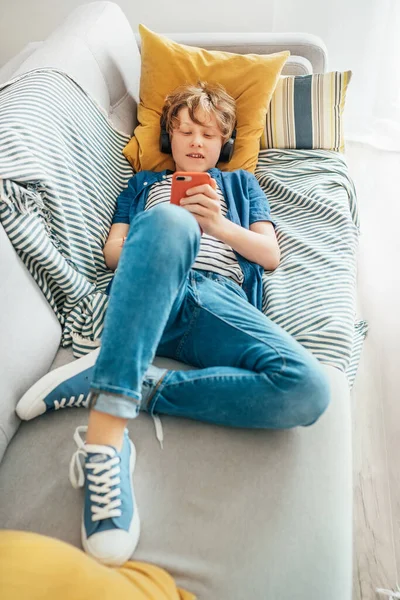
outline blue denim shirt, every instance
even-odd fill
[[[225,198],[228,209],[226,216],[231,221],[248,229],[252,223],[259,221],[269,221],[276,225],[270,216],[270,207],[266,196],[254,175],[244,170],[238,170],[231,172],[223,172],[216,168],[212,168],[207,171],[217,182]],[[128,181],[128,186],[122,191],[117,200],[117,206],[112,223],[130,223],[136,215],[144,211],[150,187],[153,183],[160,181],[173,171],[165,170],[160,172],[144,171],[139,172]],[[250,303],[262,311],[262,275],[264,271],[263,267],[247,259],[233,249],[244,274],[243,288]]]

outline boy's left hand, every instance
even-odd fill
[[[225,224],[226,220],[221,211],[220,201],[217,192],[215,191],[216,185],[215,179],[211,179],[212,187],[207,184],[191,188],[186,192],[186,196],[180,200],[180,205],[193,214],[204,232],[218,239],[218,237]]]

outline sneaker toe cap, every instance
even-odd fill
[[[40,415],[45,413],[47,408],[46,403],[39,397],[38,399],[30,390],[21,398],[16,407],[16,412],[19,418],[26,421],[31,420]]]
[[[118,529],[112,530],[102,531],[94,534],[84,542],[85,550],[94,558],[100,562],[112,566],[119,566],[131,558],[137,544],[137,541],[133,535],[124,530]]]

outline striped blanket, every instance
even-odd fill
[[[0,221],[13,245],[54,311],[62,327],[62,347],[72,346],[74,357],[80,357],[99,345],[108,301],[105,291],[113,274],[105,265],[102,249],[108,234],[118,195],[132,175],[132,169],[121,152],[129,137],[115,130],[104,113],[84,90],[66,74],[54,69],[46,68],[32,71],[0,86]],[[352,386],[368,324],[355,320],[356,255],[359,230],[356,196],[343,156],[333,151],[263,150],[260,155],[256,176],[269,198],[282,254],[281,263],[276,271],[264,273],[264,313],[282,326],[324,363],[329,364],[345,372]]]
[[[281,263],[276,271],[264,273],[263,312],[287,331],[314,354],[321,362],[338,368],[346,373],[350,386],[354,383],[363,343],[368,330],[367,321],[356,319],[356,286],[358,241],[360,233],[360,226],[356,192],[348,171],[346,160],[342,153],[324,150],[269,150],[260,151],[256,175],[269,200],[272,213],[277,224],[277,235],[281,252]]]

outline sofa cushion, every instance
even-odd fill
[[[290,77],[281,77],[273,94],[266,119],[266,126],[261,141],[261,148],[323,149],[344,152],[343,114],[347,89],[352,75],[352,71],[336,72]]]
[[[186,83],[195,83],[199,80],[222,84],[236,101],[237,107],[237,135],[234,154],[231,162],[218,164],[219,168],[231,171],[242,168],[254,172],[257,162],[261,136],[265,125],[265,117],[268,105],[283,67],[290,53],[286,51],[274,54],[262,56],[254,54],[245,55],[216,51],[209,51],[199,48],[181,45],[154,33],[142,25],[138,27],[142,38],[141,53],[142,67],[140,83],[140,103],[138,107],[138,118],[139,124],[135,129],[134,136],[125,148],[124,153],[136,171],[145,170],[160,171],[164,169],[175,169],[172,157],[161,153],[159,149],[160,118],[166,95],[179,85]]]
[[[352,573],[352,478],[350,400],[346,376],[333,367],[324,366],[331,384],[332,400],[325,413],[314,426],[287,430],[262,430],[234,429],[173,417],[161,417],[164,430],[164,449],[157,443],[152,418],[146,412],[128,423],[128,427],[138,453],[134,482],[136,496],[141,517],[142,533],[134,558],[166,568],[181,588],[189,590],[201,599],[242,600],[246,598],[283,600],[291,595],[298,600],[321,598],[325,600],[347,599],[351,597]],[[80,528],[83,493],[72,488],[68,478],[69,461],[76,447],[72,437],[76,426],[87,422],[87,410],[72,408],[42,416],[32,421],[24,422],[9,446],[0,469],[0,487],[3,491],[0,506],[0,528],[29,530],[55,537],[80,547]],[[169,367],[177,362],[157,358],[157,365]]]

